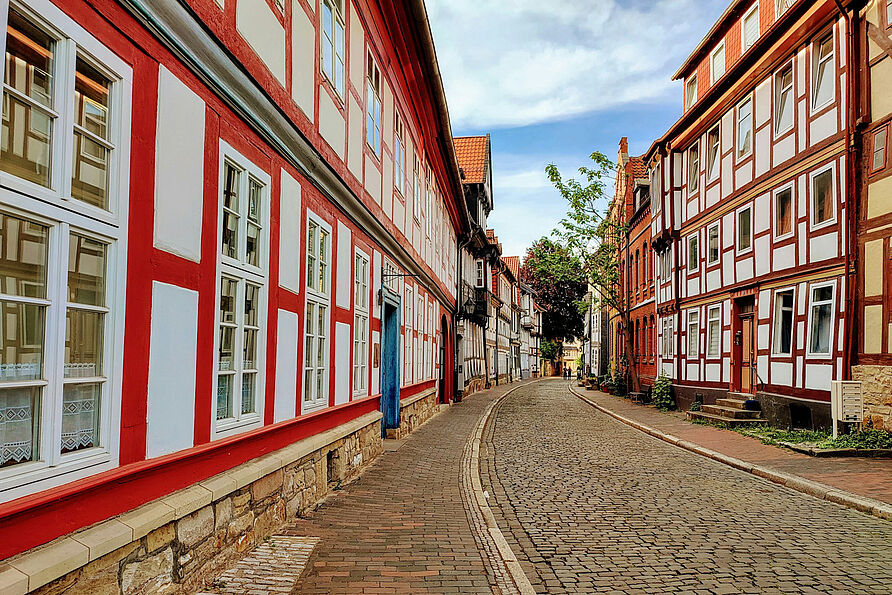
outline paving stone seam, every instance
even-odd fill
[[[462,493],[466,500],[466,508],[472,528],[478,541],[492,565],[498,587],[505,593],[518,593],[522,595],[535,595],[536,592],[520,565],[510,546],[498,526],[483,490],[480,472],[480,447],[485,427],[497,404],[518,389],[539,381],[535,381],[512,388],[491,402],[478,421],[463,451],[461,476],[462,482]]]
[[[574,395],[598,410],[631,427],[678,447],[797,491],[814,497],[848,507],[884,520],[892,521],[892,505],[867,497],[848,492],[832,486],[741,460],[663,432],[621,415],[589,399],[569,385],[569,391]]]

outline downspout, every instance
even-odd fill
[[[848,173],[846,183],[846,251],[845,255],[846,285],[846,302],[848,306],[845,325],[842,380],[852,380],[852,357],[856,350],[855,327],[857,288],[857,239],[855,231],[858,220],[858,209],[861,198],[858,194],[861,156],[859,131],[861,112],[861,83],[860,58],[861,44],[856,42],[860,20],[855,12],[855,19],[844,9],[839,0],[834,0],[839,12],[846,22],[847,72],[848,86],[846,128]]]
[[[678,320],[674,327],[676,345],[673,358],[673,363],[675,370],[674,378],[677,384],[681,377],[680,357],[682,344],[681,331],[684,325],[680,308],[680,279],[679,256],[681,249],[681,245],[674,242],[669,245],[674,248],[672,261],[674,278],[673,286],[674,317]],[[675,182],[673,157],[671,148],[667,148],[665,155],[669,169],[669,193],[670,237],[675,236],[675,202],[674,198]]]
[[[459,361],[459,348],[457,327],[456,323],[459,316],[464,317],[462,294],[463,285],[463,250],[470,244],[471,234],[466,234],[463,240],[461,236],[457,239],[457,260],[456,267],[457,271],[456,292],[457,299],[456,313],[453,324],[453,349],[454,353],[453,386],[454,387],[453,396],[454,401],[460,402],[463,395],[464,385],[460,390],[458,385],[459,375],[459,365],[464,369],[464,361]]]

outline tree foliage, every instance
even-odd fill
[[[540,356],[546,360],[554,363],[558,358],[559,347],[557,343],[549,340],[543,340],[540,344]]]
[[[537,303],[543,307],[543,335],[546,340],[559,342],[575,340],[583,334],[584,326],[584,318],[577,305],[586,292],[587,286],[585,273],[577,256],[571,253],[566,246],[543,237],[529,248],[519,274],[522,281],[531,287],[535,292]]]

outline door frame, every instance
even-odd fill
[[[732,299],[731,358],[731,369],[730,392],[745,392],[749,394],[755,394],[757,389],[757,377],[755,371],[757,349],[756,298],[755,293],[748,293],[744,295],[737,296]],[[743,364],[745,355],[743,351],[744,319],[750,319],[750,348],[752,357],[749,361],[750,387],[748,391],[743,390],[742,378],[744,373]]]
[[[380,407],[382,414],[382,436],[389,429],[398,428],[400,424],[400,396],[401,344],[400,340],[401,332],[401,297],[386,287],[381,287],[381,356],[380,379],[381,386]]]

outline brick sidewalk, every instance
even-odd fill
[[[682,412],[663,413],[651,406],[636,405],[625,399],[596,391],[590,391],[573,386],[579,393],[606,409],[649,427],[732,457],[825,484],[852,493],[892,504],[892,459],[842,458],[817,458],[762,443],[756,439],[731,431],[708,426],[694,424],[685,420]]]
[[[282,534],[322,537],[309,567],[296,586],[296,593],[347,593],[351,594],[380,593],[493,593],[495,581],[491,565],[480,552],[467,516],[460,487],[460,476],[463,450],[479,418],[494,399],[524,382],[496,387],[471,396],[447,409],[413,434],[397,450],[384,453],[358,478],[305,518],[285,527]]]

